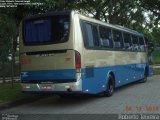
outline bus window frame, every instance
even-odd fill
[[[146,43],[144,37],[140,36],[138,36],[140,48],[142,45],[140,43],[140,38],[142,38],[144,45],[143,43],[144,49],[144,50],[140,52],[146,52],[147,48],[146,47]]]
[[[109,47],[106,47],[101,45],[101,48],[108,49],[113,49],[114,48],[113,41],[114,43],[113,39],[112,28],[107,26],[99,25],[98,29],[99,31],[99,41],[101,38],[100,31],[100,27],[106,29],[110,29],[111,35],[111,40],[108,41],[111,42],[112,42],[112,47],[110,44]]]
[[[116,29],[112,29],[112,33],[113,43],[113,49],[117,51],[125,51],[123,50],[124,46],[124,39],[122,33],[123,35],[123,31]],[[114,44],[115,40],[114,39],[114,34],[113,36],[114,32],[113,34],[114,30],[116,32],[120,32],[121,34],[121,39],[123,40],[120,40],[120,46],[121,44],[120,48],[115,48]]]
[[[90,24],[92,28],[94,27],[92,26],[96,27],[97,31],[98,42],[99,42],[99,33],[98,32],[99,32],[98,28],[98,24],[84,20],[80,20],[80,25],[82,33],[82,37],[84,42],[84,47],[87,49],[93,49],[98,48],[99,50],[100,46],[101,45],[97,46],[95,44],[95,39],[93,35],[93,43],[94,43],[93,47],[89,47],[87,39],[87,33],[85,24]],[[93,29],[92,30],[93,33]]]
[[[125,45],[124,45],[124,49],[125,51],[130,51],[130,52],[133,52],[133,48],[132,48],[132,45],[133,43],[132,43],[132,34],[128,32],[125,32],[124,30],[122,35],[123,35],[123,41],[124,43],[127,43],[125,42],[125,37],[124,36],[125,36],[125,34],[128,34],[130,36],[129,47],[130,47],[129,49],[125,49]],[[130,48],[131,48],[131,49]]]
[[[142,52],[138,49],[141,49],[139,48],[140,46],[139,41],[139,37],[136,35],[133,34],[131,35],[132,39],[132,43],[133,51],[136,52]],[[133,44],[133,37],[136,37],[138,41],[138,44]],[[135,48],[137,47],[137,51]],[[138,46],[134,46],[135,45],[136,45]]]

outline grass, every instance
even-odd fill
[[[156,50],[153,52],[153,65],[160,64],[160,51]],[[154,68],[153,70],[153,74],[156,75],[160,75],[160,68]]]
[[[160,51],[157,50],[153,52],[153,64],[160,64]]]
[[[160,68],[154,68],[153,70],[153,74],[156,75],[160,75]]]
[[[23,94],[21,91],[21,87],[20,83],[14,83],[14,85],[13,89],[11,83],[3,83],[5,84],[0,84],[0,104],[12,101],[14,101],[26,98],[32,95],[27,94]]]

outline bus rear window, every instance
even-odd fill
[[[23,24],[23,35],[24,43],[27,44],[42,44],[57,43],[61,43],[67,41],[69,37],[70,20],[69,15],[56,15],[54,16],[41,18],[35,19],[32,20],[32,19],[24,21]]]

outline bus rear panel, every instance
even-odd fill
[[[20,52],[21,72],[21,76],[22,88],[24,92],[49,92],[74,91],[79,92],[82,88],[81,89],[80,74],[81,62],[80,53],[74,49],[74,44],[73,37],[69,37],[73,34],[71,15],[69,11],[64,13],[55,13],[47,15],[43,15],[31,17],[24,19],[22,25],[22,29],[20,45]]]

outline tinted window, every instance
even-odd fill
[[[82,24],[83,28],[83,37],[84,35],[85,45],[88,47],[98,47],[99,45],[99,41],[97,29],[97,26],[90,23],[84,22],[83,20]]]
[[[43,19],[39,20],[27,21],[24,23],[24,39],[25,43],[31,43],[44,42],[48,42],[51,38],[51,19]]]
[[[122,32],[114,30],[113,29],[113,33],[114,47],[118,49],[124,48],[123,47],[123,41],[122,36]]]
[[[145,52],[145,43],[143,37],[139,37],[140,50],[143,52],[144,50]]]
[[[128,33],[123,33],[124,41],[124,49],[128,50],[132,50],[131,44],[132,45],[131,39],[131,35]]]
[[[113,47],[113,43],[112,38],[111,29],[109,28],[100,26],[99,28],[100,36],[100,42],[101,46],[109,48],[112,48]]]
[[[139,45],[139,41],[137,36],[132,36],[132,43],[138,45]]]
[[[139,40],[137,36],[133,35],[132,36],[132,43],[133,43],[132,47],[134,51],[139,51],[140,50],[139,45]]]
[[[141,45],[145,45],[143,37],[139,37],[139,44]]]
[[[87,42],[88,44],[87,43],[88,46],[89,47],[94,47],[94,41],[93,36],[92,25],[91,24],[87,24],[85,25],[86,29],[86,34],[87,32],[86,36],[87,38]]]
[[[92,29],[94,34],[93,37],[94,35],[94,45],[96,46],[100,46],[98,33],[97,26],[98,25],[92,25]]]
[[[69,15],[57,15],[55,16],[54,16],[42,18],[26,20],[23,23],[23,33],[24,43],[27,44],[37,44],[54,43],[58,43],[67,41],[69,37],[70,19]]]

